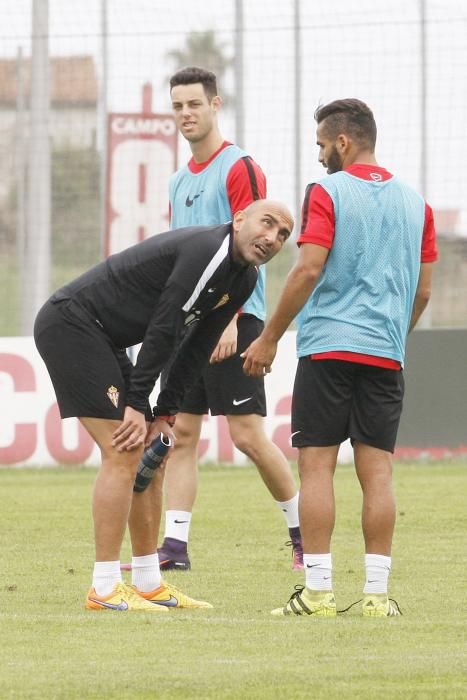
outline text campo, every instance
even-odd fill
[[[130,117],[122,116],[112,118],[111,127],[113,132],[120,135],[140,135],[154,136],[158,135],[165,136],[170,136],[174,134],[176,129],[173,119],[169,118]]]

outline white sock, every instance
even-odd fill
[[[304,554],[303,558],[306,577],[306,588],[312,590],[332,591],[332,557],[330,552],[325,554]]]
[[[101,562],[95,562],[93,571],[92,586],[98,596],[106,596],[111,593],[116,584],[122,582],[122,579],[120,567],[120,561],[105,561]]]
[[[132,557],[132,584],[139,590],[143,592],[149,592],[157,588],[161,585],[161,577],[158,553],[143,556]]]
[[[167,510],[165,516],[165,537],[168,537],[188,543],[190,525],[191,523],[192,513],[187,511],[173,510]]]
[[[388,579],[391,568],[391,557],[383,555],[373,554],[366,554],[365,558],[366,580],[363,592],[366,593],[387,593],[388,587]]]
[[[291,499],[287,501],[283,502],[275,501],[284,514],[287,524],[289,528],[294,528],[299,526],[298,504],[299,498],[299,492]]]

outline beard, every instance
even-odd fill
[[[327,171],[330,175],[331,174],[338,172],[342,170],[342,160],[338,153],[337,149],[334,145],[326,161]]]

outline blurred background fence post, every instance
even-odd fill
[[[269,196],[284,200],[297,215],[297,230],[305,186],[325,174],[317,159],[313,114],[318,104],[349,95],[364,99],[373,108],[378,126],[377,160],[423,193],[434,209],[442,256],[435,272],[433,297],[419,327],[465,327],[467,323],[467,216],[465,163],[467,159],[467,143],[459,126],[467,122],[467,92],[462,89],[467,71],[467,6],[457,0],[426,0],[374,2],[370,0],[332,0],[320,4],[289,0],[279,3],[234,1],[195,6],[187,0],[158,1],[90,0],[18,0],[0,5],[0,299],[0,336],[30,335],[35,312],[49,292],[103,258],[109,210],[106,205],[108,113],[139,113],[142,85],[152,83],[156,112],[171,112],[168,79],[177,68],[195,62],[216,72],[224,105],[220,114],[222,133],[249,151],[267,173]],[[268,307],[273,308],[296,253],[292,243],[268,268]],[[178,164],[190,156],[185,139],[178,139]],[[165,178],[156,178],[157,199],[167,201]],[[136,190],[129,174],[128,192]]]
[[[51,254],[50,239],[50,158],[49,123],[49,15],[48,0],[33,0],[32,6],[33,12],[30,105],[30,138],[27,185],[26,237],[24,251],[24,266],[19,271],[22,279],[21,334],[31,335],[35,317],[40,307],[49,295]]]

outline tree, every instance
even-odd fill
[[[179,49],[174,49],[167,52],[167,59],[173,63],[173,72],[190,65],[198,66],[214,72],[217,76],[218,86],[222,87],[222,95],[225,106],[232,102],[231,98],[226,92],[224,88],[224,77],[233,63],[233,56],[228,56],[224,53],[225,49],[224,44],[217,43],[217,39],[214,30],[207,30],[203,32],[191,32],[187,35],[185,48]]]

